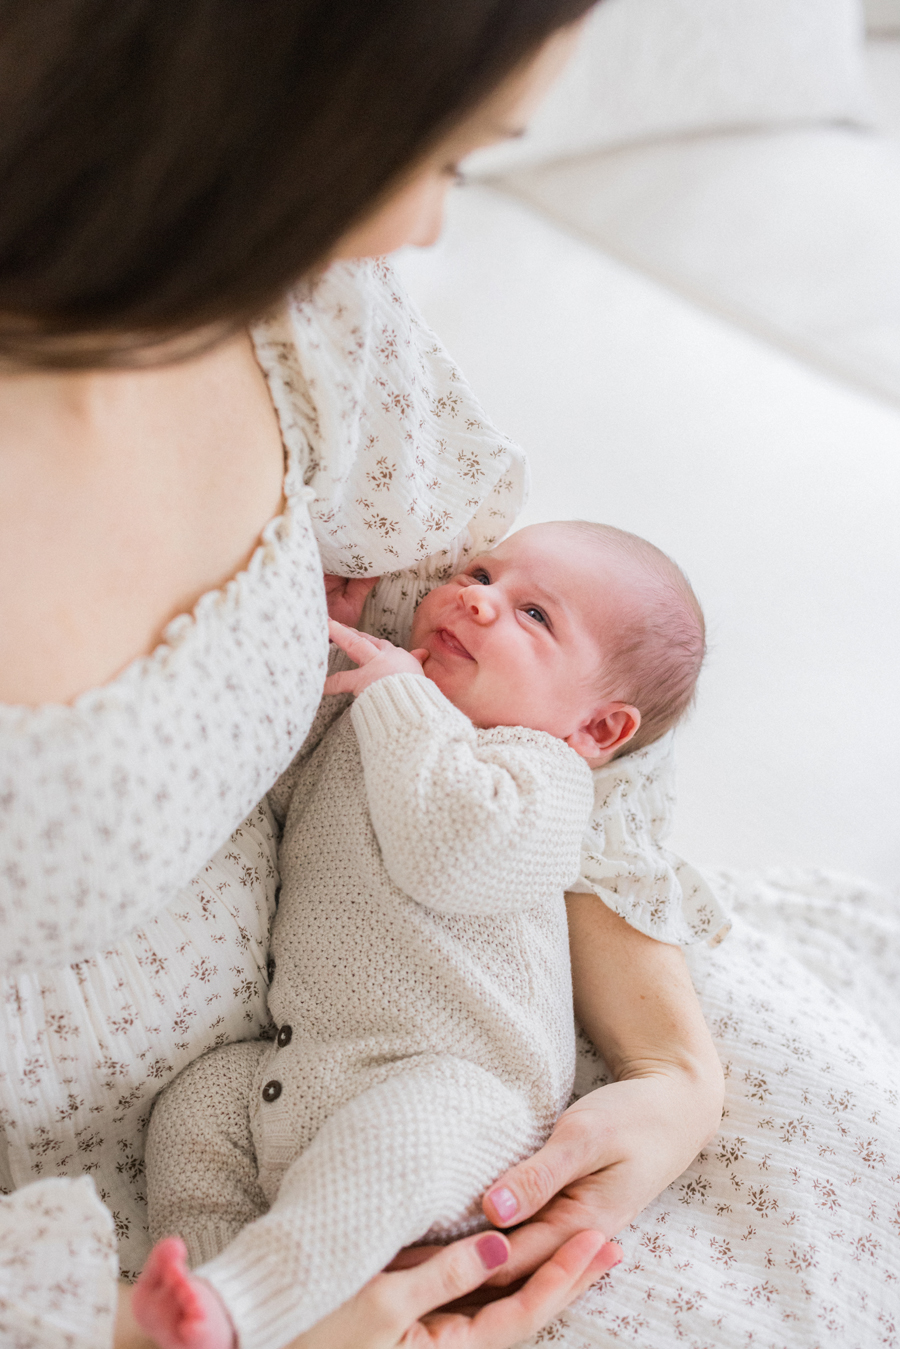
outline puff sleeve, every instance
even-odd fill
[[[673,737],[671,732],[658,741],[593,771],[595,805],[582,844],[580,878],[570,889],[578,893],[593,893],[638,931],[669,944],[690,945],[704,941],[713,947],[726,937],[731,926],[728,914],[701,873],[662,845],[670,830],[675,799]]]

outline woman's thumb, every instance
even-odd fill
[[[565,1186],[585,1174],[583,1150],[574,1139],[567,1137],[561,1121],[545,1145],[535,1155],[505,1172],[485,1196],[482,1205],[484,1212],[491,1222],[500,1227],[514,1225],[531,1217],[541,1209]]]
[[[492,1232],[454,1242],[415,1267],[384,1276],[395,1281],[395,1286],[404,1290],[397,1304],[403,1307],[404,1328],[423,1315],[470,1292],[485,1282],[509,1257],[510,1249],[508,1240],[499,1233]]]

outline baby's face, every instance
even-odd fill
[[[597,690],[604,661],[603,632],[614,633],[629,589],[623,566],[588,539],[557,525],[535,525],[517,532],[491,552],[471,560],[463,573],[427,594],[413,619],[412,647],[427,650],[423,671],[476,726],[518,725],[541,730],[566,740],[591,719],[600,701]]]

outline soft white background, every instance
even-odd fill
[[[900,408],[828,375],[551,222],[547,215],[494,188],[471,185],[454,197],[444,238],[434,250],[399,255],[398,267],[428,318],[464,369],[491,416],[529,450],[534,481],[527,519],[586,515],[643,533],[676,556],[691,576],[708,615],[711,649],[696,713],[679,735],[679,812],[674,844],[694,862],[754,868],[780,865],[829,867],[900,888]],[[884,41],[868,53],[880,125],[888,135],[900,128],[900,46]]]
[[[835,867],[892,885],[900,878],[900,611],[900,414],[830,380],[668,293],[515,204],[473,187],[455,199],[445,239],[434,254],[406,258],[403,269],[430,319],[498,422],[529,449],[534,480],[527,519],[581,516],[606,520],[645,535],[673,554],[687,570],[706,608],[712,649],[697,711],[680,736],[677,846],[693,861],[753,867],[780,863]]]

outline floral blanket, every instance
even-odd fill
[[[708,879],[736,911],[732,935],[718,949],[691,948],[692,972],[727,1071],[726,1107],[720,1132],[690,1168],[619,1237],[626,1259],[529,1345],[655,1349],[887,1349],[900,1345],[900,1083],[895,1046],[900,1035],[900,905],[871,887],[827,873],[772,874],[760,879],[723,872]],[[605,1067],[585,1040],[580,1054],[579,1091],[586,1092],[605,1080]]]

